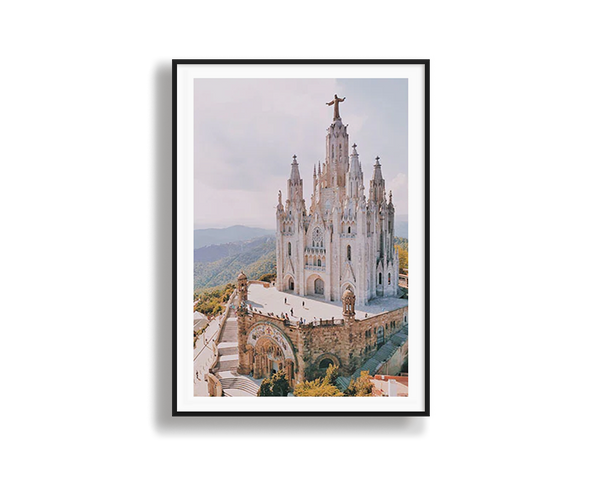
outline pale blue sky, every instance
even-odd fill
[[[347,124],[351,143],[356,143],[363,169],[366,190],[372,176],[374,159],[380,157],[387,190],[393,190],[397,214],[407,213],[408,135],[408,79],[195,79],[194,106],[194,148],[195,228],[225,227],[237,224],[274,229],[278,189],[285,192],[293,154],[297,155],[304,184],[304,194],[308,208],[312,189],[313,164],[324,161],[326,130],[332,121],[333,108],[325,105],[336,94],[347,99],[339,105],[342,121]]]

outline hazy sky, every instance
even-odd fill
[[[347,125],[351,144],[356,143],[363,171],[367,196],[375,157],[379,155],[387,190],[392,190],[397,214],[407,213],[408,184],[407,135],[408,79],[196,79],[194,95],[194,208],[195,228],[224,227],[238,224],[274,229],[278,189],[286,193],[286,181],[290,174],[292,155],[297,155],[304,186],[304,197],[309,208],[312,189],[313,166],[319,161],[324,162],[326,130],[332,122],[334,108],[325,105],[336,94],[347,99],[339,105],[342,121]]]

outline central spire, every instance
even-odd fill
[[[339,103],[345,100],[346,97],[340,98],[336,94],[331,102],[326,103],[334,106],[334,122],[331,123],[327,131],[325,163],[323,172],[322,185],[325,188],[344,188],[346,183],[346,175],[348,171],[349,163],[348,153],[349,147],[349,139],[347,131],[347,126],[342,123],[339,112]]]

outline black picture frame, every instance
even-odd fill
[[[183,417],[227,416],[231,417],[276,416],[334,417],[351,416],[380,417],[390,416],[409,417],[430,417],[430,60],[425,59],[216,59],[172,59],[172,213],[173,217],[172,232],[173,251],[172,256],[172,296],[173,300],[172,325],[172,417]],[[177,293],[178,289],[177,252],[177,219],[178,205],[177,192],[178,154],[177,143],[178,127],[177,123],[178,75],[178,66],[183,65],[272,65],[276,64],[309,65],[422,65],[424,69],[424,181],[424,229],[424,274],[425,278],[424,291],[424,390],[424,409],[420,411],[341,411],[337,412],[327,411],[274,411],[268,412],[246,411],[225,411],[221,412],[205,411],[179,411],[177,407],[177,374],[178,368],[177,345]]]

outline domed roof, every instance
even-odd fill
[[[342,300],[355,298],[355,296],[353,292],[349,286],[348,286],[342,296]]]
[[[242,280],[247,280],[247,278],[243,271],[241,271],[241,272],[238,276],[237,278],[239,280],[237,281]]]

